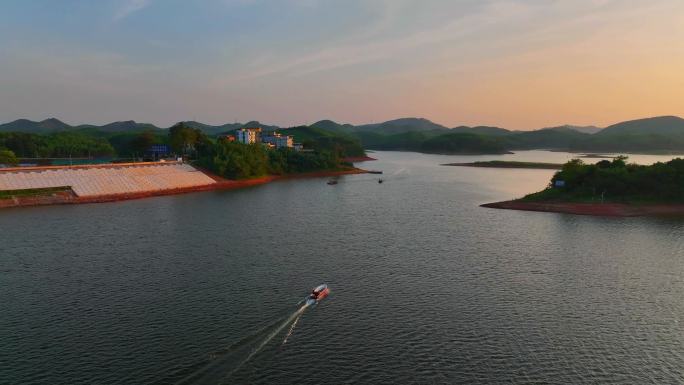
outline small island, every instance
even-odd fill
[[[485,204],[481,206],[492,208],[566,213],[584,215],[615,216],[668,215],[684,215],[684,159],[677,158],[665,163],[661,162],[648,166],[626,163],[627,157],[620,156],[610,161],[604,160],[594,164],[586,164],[579,159],[574,159],[563,165],[562,169],[554,175],[546,189],[515,200]]]
[[[558,170],[562,168],[563,164],[535,162],[509,161],[494,160],[490,161],[481,161],[466,163],[453,163],[441,164],[445,166],[479,167],[486,168],[512,168],[535,169],[551,169]]]

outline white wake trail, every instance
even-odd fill
[[[270,334],[236,367],[225,377],[229,377],[258,353],[276,336],[288,325],[292,322],[298,320],[299,318],[309,305],[310,304],[305,304],[290,316],[278,327]]]
[[[283,346],[287,341],[292,334],[300,318],[301,318],[301,314],[299,314],[299,315],[294,321],[287,334],[282,343]]]

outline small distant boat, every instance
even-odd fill
[[[383,183],[383,179],[379,179],[378,182],[379,184]]]
[[[328,296],[330,291],[327,284],[321,284],[312,290],[311,294],[305,299],[307,305],[312,305],[317,304],[321,300]]]
[[[326,183],[329,185],[334,185],[338,184],[338,181],[336,180],[331,180]]]

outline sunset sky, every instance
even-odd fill
[[[493,125],[514,129],[530,129],[563,124],[604,126],[624,120],[660,115],[684,115],[684,0],[451,0],[279,0],[60,0],[4,0],[0,8],[0,123],[20,118],[40,120],[53,116],[72,124],[132,120],[166,126],[181,120],[196,120],[212,124],[252,120],[281,125],[307,124],[325,118],[354,124],[376,122],[408,116],[424,117],[444,125]]]

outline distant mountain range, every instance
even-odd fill
[[[612,125],[598,132],[600,135],[623,134],[635,135],[652,134],[666,135],[673,134],[681,134],[684,130],[684,119],[676,116],[662,116],[660,117],[656,117],[623,122]]]
[[[453,150],[477,152],[479,148],[501,151],[528,149],[547,149],[581,151],[647,152],[668,151],[684,151],[684,119],[674,116],[661,116],[618,123],[603,129],[593,126],[578,126],[566,125],[529,131],[516,131],[490,126],[461,126],[450,128],[422,118],[402,118],[379,123],[356,125],[338,123],[331,120],[323,120],[313,123],[309,127],[354,139],[361,142],[366,148],[392,150],[431,151],[447,151],[442,144],[448,142]],[[129,121],[115,122],[100,126],[86,125],[71,126],[55,118],[51,118],[39,122],[23,119],[0,125],[0,132],[18,132],[44,134],[68,131],[75,131],[102,137],[129,135],[145,131],[154,131],[159,135],[165,135],[165,129],[152,124]],[[266,125],[256,121],[218,125],[210,125],[194,121],[186,121],[187,125],[201,130],[211,137],[245,127],[260,127],[267,131],[287,129],[272,125]],[[471,143],[468,149],[461,147],[464,142]]]
[[[142,131],[152,129],[154,130],[159,128],[151,124],[143,123],[138,123],[134,121],[126,121],[114,122],[100,126],[87,124],[75,126],[69,125],[55,118],[50,118],[42,121],[33,121],[25,119],[21,119],[8,123],[0,124],[0,132],[19,132],[43,134],[47,134],[57,132],[75,130],[96,130],[109,133]]]
[[[4,124],[0,124],[0,132],[18,132],[42,134],[46,134],[63,131],[80,130],[90,131],[94,130],[106,133],[127,133],[144,131],[149,130],[164,130],[169,128],[163,127],[159,127],[149,123],[139,123],[132,120],[126,121],[119,121],[99,126],[90,124],[85,124],[73,126],[65,123],[55,118],[50,118],[42,121],[33,121],[26,119],[20,119]],[[264,125],[257,121],[251,121],[247,123],[232,123],[221,125],[210,125],[194,121],[187,121],[186,124],[194,128],[198,128],[208,135],[215,135],[231,131],[245,127],[260,127],[268,131],[280,129],[278,126]]]
[[[451,128],[438,124],[423,118],[402,118],[379,123],[356,125],[338,123],[331,120],[322,120],[309,125],[333,132],[344,133],[373,132],[379,134],[396,134],[408,132],[433,132],[470,133],[488,135],[507,135],[518,131],[514,131],[499,127],[483,126],[459,126]],[[674,116],[663,116],[622,122],[612,125],[604,129],[594,126],[581,126],[565,125],[534,130],[573,131],[581,133],[606,135],[618,133],[625,134],[678,134],[684,132],[684,119]],[[132,120],[115,122],[99,126],[88,124],[73,126],[65,123],[55,118],[50,118],[42,121],[33,121],[26,119],[20,119],[0,125],[0,132],[22,132],[43,134],[77,129],[94,129],[111,133],[167,129],[148,123],[139,123]],[[221,125],[210,125],[195,121],[185,121],[189,126],[199,129],[209,135],[215,135],[241,128],[254,127],[260,127],[267,131],[285,128],[274,125],[268,125],[255,121],[244,123],[229,123]]]
[[[417,132],[425,131],[448,130],[448,128],[439,124],[434,123],[429,120],[422,118],[402,118],[375,124],[368,124],[356,126],[354,127],[354,131],[370,131],[378,133],[391,134],[413,131],[419,131]]]
[[[602,130],[602,128],[595,126],[583,126],[565,125],[561,125],[563,126],[549,127],[544,129],[563,131],[564,130],[571,130],[583,133],[590,134],[594,134]]]
[[[19,132],[42,133],[47,133],[61,131],[71,129],[73,127],[55,118],[51,118],[38,122],[25,119],[19,119],[12,122],[0,125],[0,132]]]

